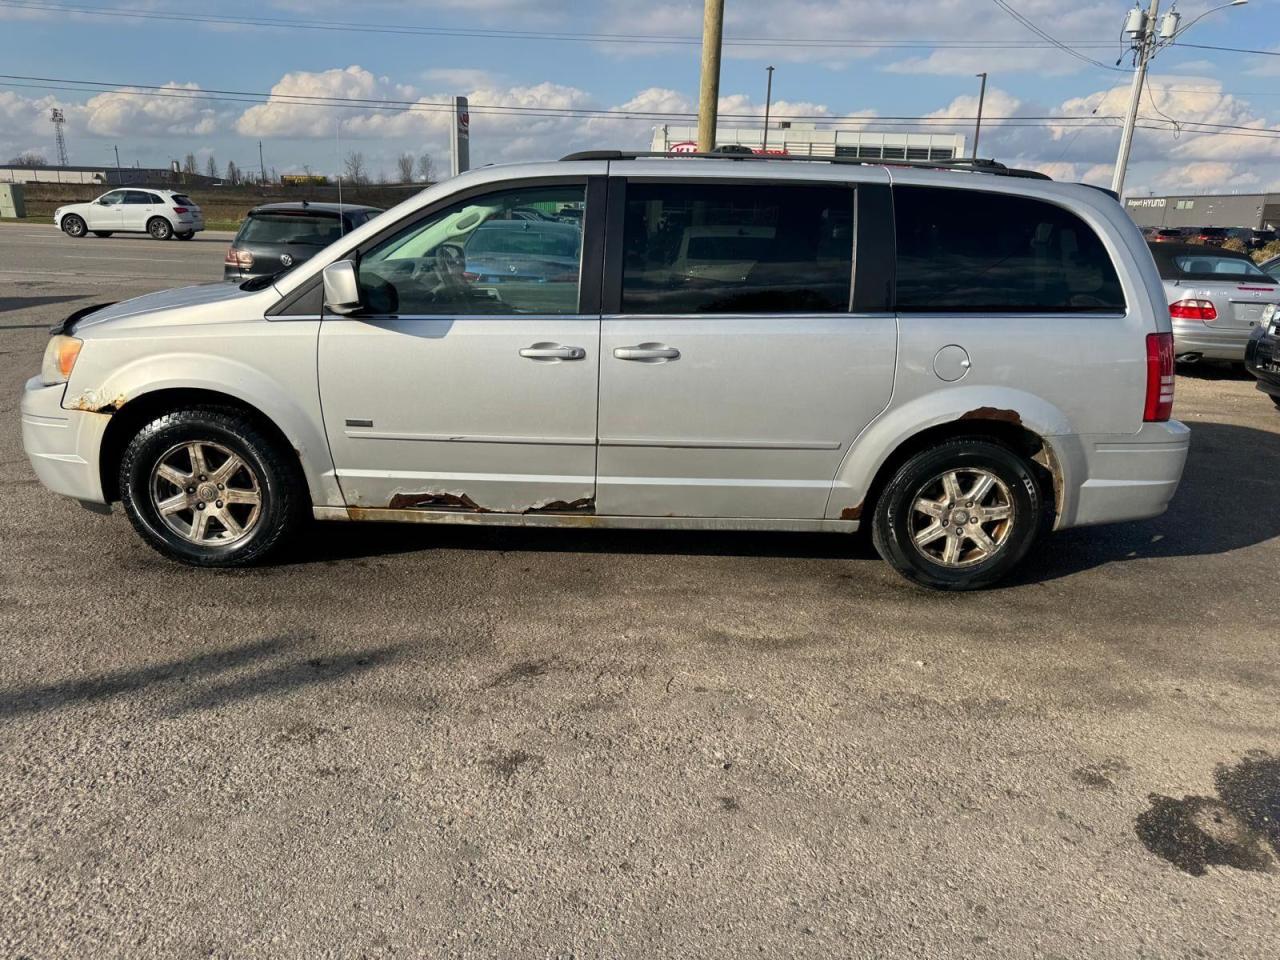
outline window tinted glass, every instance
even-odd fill
[[[1257,279],[1269,279],[1268,275],[1250,261],[1245,259],[1198,252],[1194,254],[1180,255],[1171,258],[1179,271],[1184,277],[1221,277],[1225,279],[1236,277],[1247,277]]]
[[[264,213],[251,216],[245,222],[236,238],[238,242],[269,244],[296,244],[322,247],[339,238],[341,234],[340,222],[336,216],[312,216]]]
[[[139,191],[126,191],[124,203],[135,205],[150,205],[155,202],[151,194]]]
[[[190,207],[194,207],[195,205],[189,197],[185,195],[173,195],[173,202],[177,205]]]
[[[115,191],[105,195],[99,199],[102,204],[112,205],[119,204],[124,200],[125,191]]]
[[[549,213],[564,208],[581,211],[585,203],[585,187],[579,184],[492,193],[456,204],[386,240],[359,260],[359,278],[364,301],[371,313],[415,315],[500,314],[577,314],[582,240],[578,225],[525,220],[520,210],[527,208]]]
[[[894,201],[897,236],[897,298],[900,311],[1011,312],[1120,312],[1126,307],[1113,263],[1095,232],[1075,215],[1054,205],[1033,199],[967,190],[919,187],[895,187]]]
[[[843,312],[848,309],[851,279],[853,194],[847,187],[633,184],[628,185],[625,224],[622,311],[632,313],[798,313]]]

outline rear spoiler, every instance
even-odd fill
[[[1106,194],[1118,202],[1120,201],[1120,196],[1118,192],[1111,189],[1091,184],[1083,184]]]

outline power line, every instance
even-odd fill
[[[231,25],[421,36],[437,36],[562,42],[671,44],[696,45],[701,43],[701,37],[681,35],[600,33],[565,31],[534,31],[320,20],[239,15],[235,16],[121,7],[91,7],[38,0],[0,0],[0,6],[46,12],[73,13],[83,15],[217,25]],[[1015,39],[890,39],[798,37],[724,36],[724,46],[875,49],[1024,49],[1028,47],[1061,47],[1060,42],[1031,43]],[[1071,42],[1077,46],[1103,49],[1112,46],[1112,41],[1080,40]]]
[[[1203,44],[1188,43],[1181,41],[1176,41],[1175,46],[1218,51],[1240,53],[1264,56],[1280,56],[1280,51],[1274,50],[1262,50]]]
[[[1126,72],[1114,66],[1099,61],[1079,52],[1075,49],[1053,37],[1019,12],[1004,0],[992,0],[996,5],[1023,26],[1062,51],[1083,62],[1108,71]]]
[[[0,87],[64,90],[81,93],[110,93],[123,96],[171,98],[199,101],[242,103],[253,105],[280,104],[306,107],[439,113],[452,111],[452,104],[443,103],[297,95],[143,85],[8,75],[0,75]],[[606,109],[504,106],[499,104],[471,104],[471,112],[495,115],[573,119],[607,118],[646,121],[694,120],[694,113],[631,111]],[[868,127],[909,125],[949,127],[966,125],[976,118],[961,116],[911,116],[807,115],[837,129],[864,129]],[[1080,130],[1115,126],[1119,116],[1041,116],[984,117],[991,122],[999,122],[1003,128],[1048,128]],[[1280,129],[1196,121],[1168,121],[1201,135],[1221,135],[1280,140]],[[1170,126],[1155,125],[1157,118],[1144,117],[1149,123],[1141,128],[1169,132]],[[757,114],[734,114],[725,118],[758,121]]]

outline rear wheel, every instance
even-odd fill
[[[78,215],[70,214],[63,217],[61,223],[61,227],[64,233],[73,238],[80,238],[86,235],[87,230],[85,221]]]
[[[91,232],[93,232],[95,236],[102,238],[112,237],[113,231],[105,231],[95,230]]]
[[[154,217],[147,223],[147,231],[152,238],[158,240],[167,240],[171,238],[174,232],[172,226],[168,220],[162,217]]]
[[[180,240],[191,240],[194,236],[194,231],[175,232],[175,236]]]
[[[305,480],[280,445],[240,410],[218,407],[199,407],[164,414],[143,427],[128,444],[121,462],[119,484],[124,508],[136,530],[155,550],[172,559],[197,566],[216,567],[242,566],[259,561],[281,545],[301,525],[306,503]]]
[[[879,554],[908,580],[934,589],[969,590],[989,586],[1008,574],[1026,554],[1044,522],[1043,499],[1030,463],[1008,448],[981,438],[960,438],[915,454],[898,469],[877,502],[872,524],[873,541]]]

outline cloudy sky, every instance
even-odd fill
[[[163,165],[190,152],[255,168],[261,139],[268,166],[280,171],[336,172],[342,154],[358,149],[373,172],[392,173],[397,154],[428,152],[447,165],[448,115],[435,107],[455,93],[472,99],[472,163],[555,157],[577,149],[648,146],[654,126],[695,112],[702,0],[435,0],[223,0],[213,5],[167,0],[0,0],[0,124],[0,160],[30,150],[54,158],[50,106],[63,107],[71,162],[110,163],[117,144],[124,164]],[[971,133],[980,70],[990,72],[981,153],[1066,178],[1109,184],[1131,73],[1120,34],[1124,0],[788,0],[728,0],[721,111],[747,117],[763,112],[765,65],[775,65],[774,113],[870,129],[928,129]],[[1155,59],[1142,124],[1130,171],[1128,192],[1280,189],[1280,57],[1204,48],[1231,47],[1280,53],[1280,0],[1253,0],[1245,6],[1213,12]],[[1075,53],[1055,47],[1013,18],[1008,6]],[[1217,3],[1179,3],[1184,24]],[[333,106],[335,96],[366,103]]]

